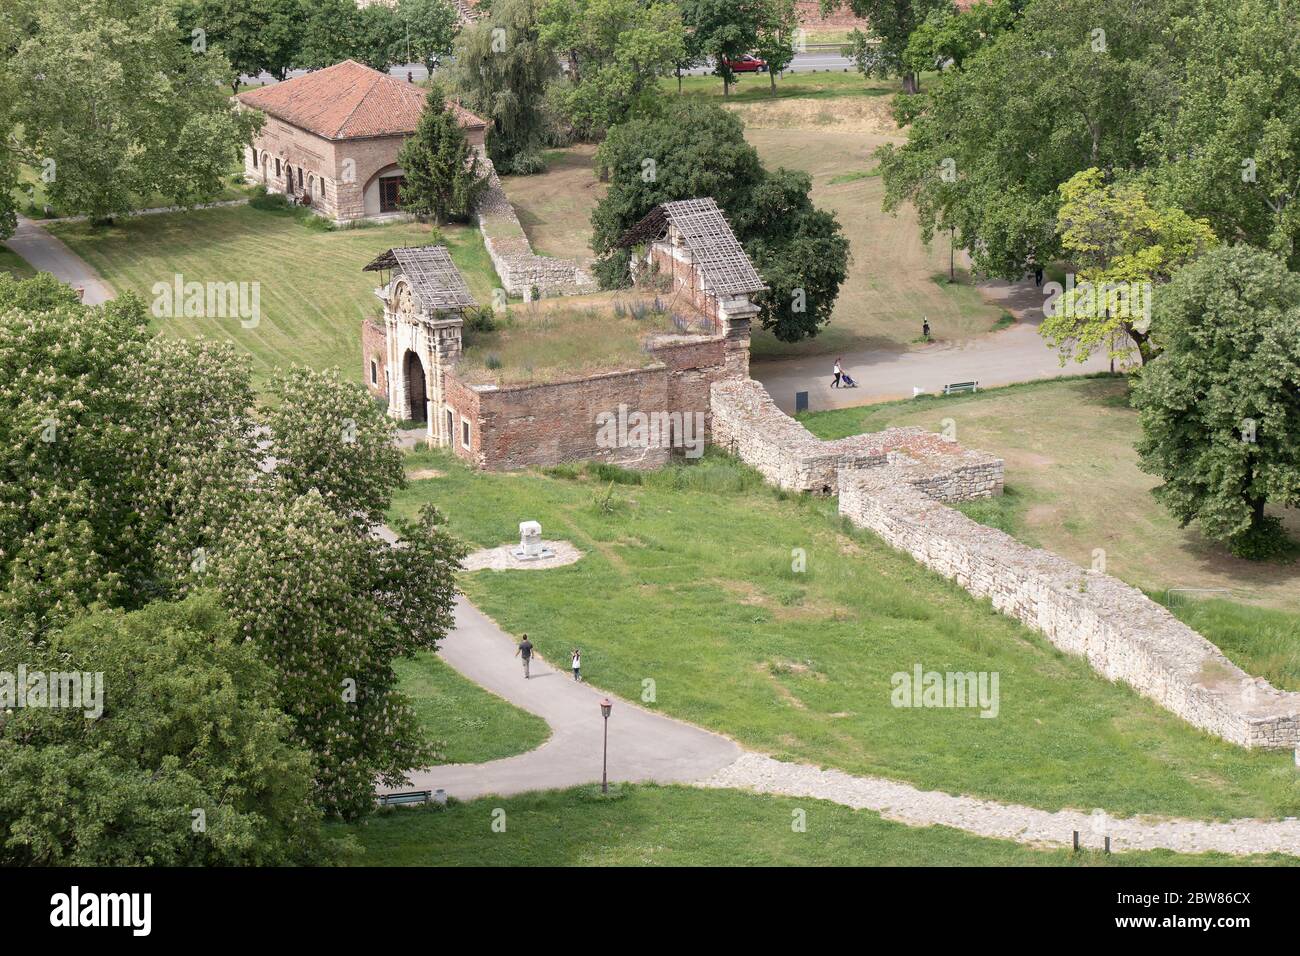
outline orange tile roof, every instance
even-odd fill
[[[343,140],[411,133],[415,130],[426,100],[426,93],[423,89],[351,60],[346,61],[284,82],[242,92],[236,97],[242,104],[260,110],[285,122],[330,140]],[[453,102],[452,107],[462,128],[484,128],[486,121]]]

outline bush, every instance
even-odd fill
[[[1226,543],[1231,553],[1236,557],[1254,561],[1269,560],[1294,553],[1297,547],[1287,534],[1280,518],[1273,516],[1264,516],[1246,530],[1227,539]]]

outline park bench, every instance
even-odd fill
[[[979,383],[976,381],[962,382],[949,384],[945,385],[943,391],[945,395],[949,395],[964,392],[977,392]]]
[[[432,798],[432,790],[421,790],[398,793],[380,794],[377,799],[379,806],[393,806],[430,803]]]

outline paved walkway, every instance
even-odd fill
[[[17,231],[4,244],[24,259],[37,270],[51,273],[57,278],[75,288],[84,289],[83,301],[91,305],[98,305],[114,297],[112,288],[101,279],[94,269],[59,240],[30,219],[19,215]]]
[[[811,410],[851,407],[884,401],[913,397],[914,388],[940,393],[945,384],[976,380],[984,387],[1108,370],[1110,360],[1103,354],[1096,354],[1085,363],[1070,362],[1062,369],[1055,351],[1048,348],[1037,330],[1042,321],[1043,294],[1029,280],[1017,283],[991,282],[980,285],[985,298],[1015,315],[1017,323],[1001,331],[963,342],[930,344],[906,351],[890,350],[866,350],[842,353],[843,366],[860,385],[853,389],[830,389],[835,354],[785,359],[751,361],[751,376],[762,383],[782,411],[794,412],[795,392],[808,390]]]
[[[517,756],[481,764],[441,766],[411,774],[409,786],[420,789],[443,789],[462,800],[492,794],[506,796],[527,791],[571,787],[601,780],[603,718],[598,704],[606,695],[584,683],[575,682],[565,666],[534,659],[531,678],[525,681],[513,638],[462,597],[457,603],[455,628],[441,644],[438,655],[463,675],[549,723],[553,736],[538,749]],[[609,777],[610,781],[682,783],[705,779],[736,760],[742,751],[736,744],[718,735],[656,714],[616,698],[609,722]]]
[[[1114,851],[1165,849],[1187,853],[1214,851],[1237,855],[1276,852],[1300,856],[1300,820],[1239,820],[1222,823],[1140,817],[1121,819],[1069,809],[1056,812],[918,789],[906,783],[775,760],[765,755],[744,751],[729,739],[615,698],[609,725],[610,781],[693,784],[823,800],[880,813],[885,818],[915,826],[944,825],[977,835],[1037,846],[1071,846],[1075,830],[1086,847],[1100,848],[1108,834]],[[529,680],[523,678],[514,639],[462,597],[457,603],[455,628],[440,645],[439,655],[464,676],[548,722],[553,734],[543,746],[522,755],[486,763],[445,765],[410,774],[406,789],[442,789],[461,799],[576,786],[600,781],[602,720],[598,706],[604,694],[584,683],[575,683],[566,669],[536,659]]]

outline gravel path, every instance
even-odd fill
[[[884,818],[915,826],[944,825],[977,835],[1041,846],[1070,846],[1076,829],[1084,846],[1100,849],[1109,834],[1112,850],[1166,849],[1184,853],[1217,852],[1238,855],[1277,852],[1300,856],[1300,820],[1291,817],[1283,821],[1239,820],[1221,823],[1155,818],[1111,818],[1097,810],[1093,814],[1069,810],[1053,812],[918,789],[902,783],[779,761],[760,754],[745,753],[736,761],[698,784],[703,787],[744,789],[762,793],[822,799],[854,808],[876,811]]]

